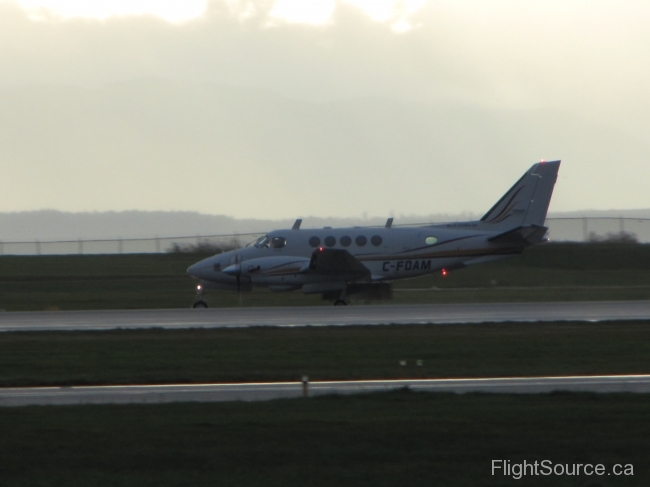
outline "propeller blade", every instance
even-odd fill
[[[235,239],[235,262],[238,268],[238,272],[236,275],[236,283],[239,303],[240,307],[242,305],[241,284],[241,266],[240,257],[238,253],[239,249],[239,241],[237,233]]]

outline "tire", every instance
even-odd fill
[[[196,309],[199,308],[208,308],[208,304],[201,300],[196,302],[195,302],[192,307],[192,308]]]

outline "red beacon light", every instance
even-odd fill
[[[446,269],[442,269],[441,272],[441,273],[443,277],[446,276],[447,276],[448,272]]]

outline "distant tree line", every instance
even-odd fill
[[[637,235],[631,232],[621,231],[619,232],[612,232],[605,235],[599,235],[592,231],[589,235],[588,242],[591,243],[622,244],[638,244],[638,240]]]
[[[206,241],[192,244],[191,243],[185,244],[174,243],[166,249],[166,253],[184,253],[209,254],[213,255],[236,249],[242,247],[236,243],[238,242],[222,243],[217,244]]]

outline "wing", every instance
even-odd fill
[[[340,249],[334,249],[318,248],[313,253],[309,265],[308,272],[327,276],[338,276],[356,279],[370,275],[370,270],[366,267],[346,250]]]

